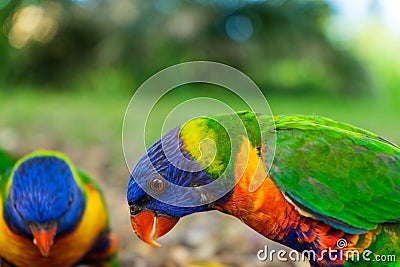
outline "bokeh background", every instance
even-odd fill
[[[125,190],[129,174],[122,152],[121,137],[124,112],[134,91],[150,76],[170,65],[193,60],[212,60],[230,65],[245,73],[256,82],[268,100],[274,114],[315,114],[329,117],[368,129],[400,144],[400,3],[396,0],[329,0],[62,0],[0,0],[0,146],[19,157],[35,149],[55,149],[64,152],[81,168],[91,174],[103,186],[109,207],[112,227],[120,237],[120,259],[123,266],[308,266],[303,263],[259,262],[255,254],[267,244],[271,248],[277,248],[234,218],[214,212],[195,215],[183,219],[176,228],[160,241],[164,247],[153,248],[139,241],[130,229]],[[231,95],[212,87],[193,85],[176,92],[170,99],[187,99],[195,95],[218,94],[220,99],[236,102]]]

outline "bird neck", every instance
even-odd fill
[[[279,189],[269,177],[262,158],[260,157],[257,149],[251,146],[250,142],[244,140],[236,157],[235,162],[234,177],[236,184],[228,199],[219,201],[216,205],[216,209],[234,216],[238,218],[242,221],[261,234],[273,240],[279,239],[282,232],[288,225],[291,219],[297,219],[298,214],[293,206],[285,198]],[[259,186],[255,190],[251,190],[251,183],[257,182]],[[288,215],[294,218],[288,218]]]
[[[287,229],[289,229],[291,224],[299,220],[300,216],[293,206],[289,203],[286,200],[282,194],[270,178],[267,176],[259,188],[252,192],[249,192],[249,179],[253,178],[246,173],[236,185],[230,198],[225,202],[216,204],[216,209],[225,213],[229,214],[238,218],[250,227],[269,239],[281,242],[283,238],[287,233]]]
[[[307,224],[309,220],[313,219],[302,216],[296,209],[285,197],[269,176],[263,160],[259,155],[259,151],[255,148],[251,146],[249,141],[243,140],[242,144],[236,156],[235,162],[234,177],[236,184],[231,193],[229,198],[225,198],[216,202],[215,207],[218,210],[236,217],[253,229],[264,236],[299,251],[304,249],[297,239],[299,229],[297,226],[301,224]],[[252,188],[255,181],[258,187]]]

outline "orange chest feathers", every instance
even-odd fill
[[[286,228],[290,221],[298,220],[300,216],[293,206],[286,199],[268,175],[265,165],[256,148],[252,147],[248,139],[244,138],[235,160],[235,174],[236,184],[231,197],[228,201],[217,206],[217,209],[232,215],[238,218],[246,224],[261,234],[271,239],[278,239],[282,228]]]

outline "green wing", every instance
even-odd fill
[[[101,188],[97,182],[97,181],[92,178],[87,174],[81,170],[77,170],[77,173],[84,184],[87,185],[89,184],[93,186],[96,191],[99,192],[100,195],[103,203],[105,207],[107,207],[107,203],[106,203],[104,194]],[[86,190],[84,187],[83,190]],[[108,225],[107,226],[108,228]]]
[[[16,161],[10,154],[5,151],[0,149],[0,175],[4,174],[12,168]]]
[[[373,229],[380,223],[400,221],[400,149],[394,144],[367,131],[321,117],[301,116],[285,116],[276,118],[276,125],[277,141],[275,158],[269,174],[283,193],[302,209],[310,213],[317,218],[333,226],[350,233],[361,233]]]

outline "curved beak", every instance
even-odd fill
[[[33,242],[38,248],[41,254],[45,257],[49,256],[50,249],[53,244],[53,243],[57,228],[57,224],[55,223],[50,223],[42,224],[34,223],[29,226],[32,234],[34,238],[33,237]]]
[[[147,210],[145,210],[130,218],[133,229],[138,237],[143,241],[153,246],[161,246],[155,240],[161,237],[167,233],[176,225],[179,220],[171,217],[160,215],[156,216],[154,212]]]

